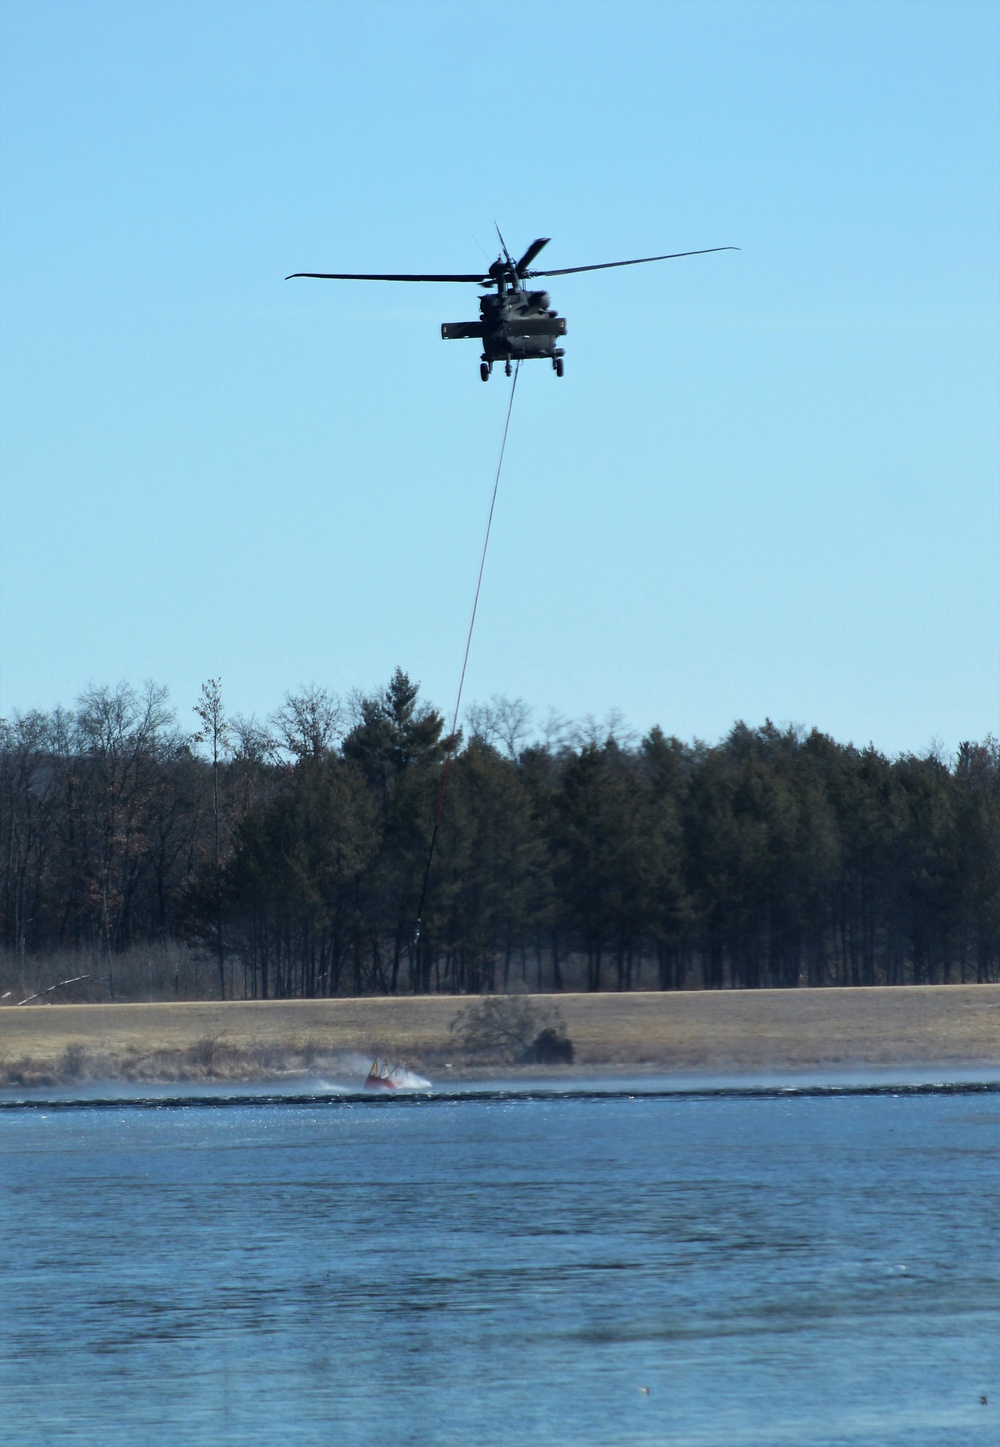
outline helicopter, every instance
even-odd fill
[[[480,368],[481,380],[488,381],[495,363],[503,362],[506,375],[511,376],[512,363],[534,358],[548,358],[558,378],[564,375],[564,350],[556,340],[566,335],[566,319],[552,309],[547,291],[532,289],[525,284],[539,277],[553,277],[709,253],[738,248],[727,246],[614,262],[541,271],[530,269],[532,262],[552,238],[542,237],[533,241],[520,259],[515,263],[497,227],[502,252],[486,272],[459,274],[363,274],[295,273],[285,278],[411,282],[458,282],[496,289],[479,298],[480,318],[474,321],[441,324],[442,339],[482,339],[483,345]]]

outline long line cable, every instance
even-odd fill
[[[498,490],[520,365],[518,360],[515,365],[485,533],[473,603],[451,727],[438,796],[433,828],[422,885],[413,939],[414,949],[418,945],[429,879],[442,813],[449,772],[456,745],[457,723],[475,623]]]

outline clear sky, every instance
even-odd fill
[[[517,255],[539,234],[553,238],[537,265],[570,266],[732,243],[741,251],[552,280],[552,302],[569,320],[565,379],[540,362],[521,369],[466,689],[468,703],[502,693],[573,718],[621,710],[633,727],[716,741],[738,719],[800,724],[896,754],[1000,731],[1000,7],[991,0],[540,3],[2,0],[2,48],[2,449],[0,713],[70,704],[89,683],[162,682],[186,727],[203,679],[219,676],[229,710],[265,716],[302,683],[374,688],[400,663],[444,712],[452,709],[510,383],[479,380],[477,343],[440,341],[439,324],[477,315],[475,287],[284,281],[293,270],[474,271],[496,256],[495,219]]]

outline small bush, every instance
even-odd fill
[[[71,1042],[66,1048],[63,1054],[58,1073],[61,1079],[73,1081],[79,1080],[85,1072],[87,1058],[85,1048],[80,1042]]]
[[[452,1021],[449,1029],[457,1034],[467,1053],[507,1062],[522,1059],[535,1040],[543,1033],[558,1038],[562,1023],[557,1010],[549,1006],[540,1007],[527,996],[487,996],[460,1011]]]
[[[217,1065],[220,1052],[220,1043],[218,1037],[205,1037],[191,1045],[186,1052],[186,1058],[188,1064],[209,1072],[213,1072]]]
[[[571,1039],[551,1026],[542,1030],[521,1056],[521,1064],[538,1064],[549,1065],[572,1064],[574,1059],[574,1048]]]

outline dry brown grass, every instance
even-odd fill
[[[672,1070],[743,1070],[864,1065],[1000,1065],[1000,985],[790,991],[645,993],[530,997],[540,1005],[556,1005],[576,1052],[576,1071],[600,1066]],[[289,1070],[305,1070],[340,1051],[385,1055],[412,1068],[431,1072],[447,1061],[470,1066],[449,1028],[467,999],[440,996],[265,1002],[43,1005],[0,1008],[0,1080],[24,1083],[79,1078],[189,1079],[262,1078]]]

